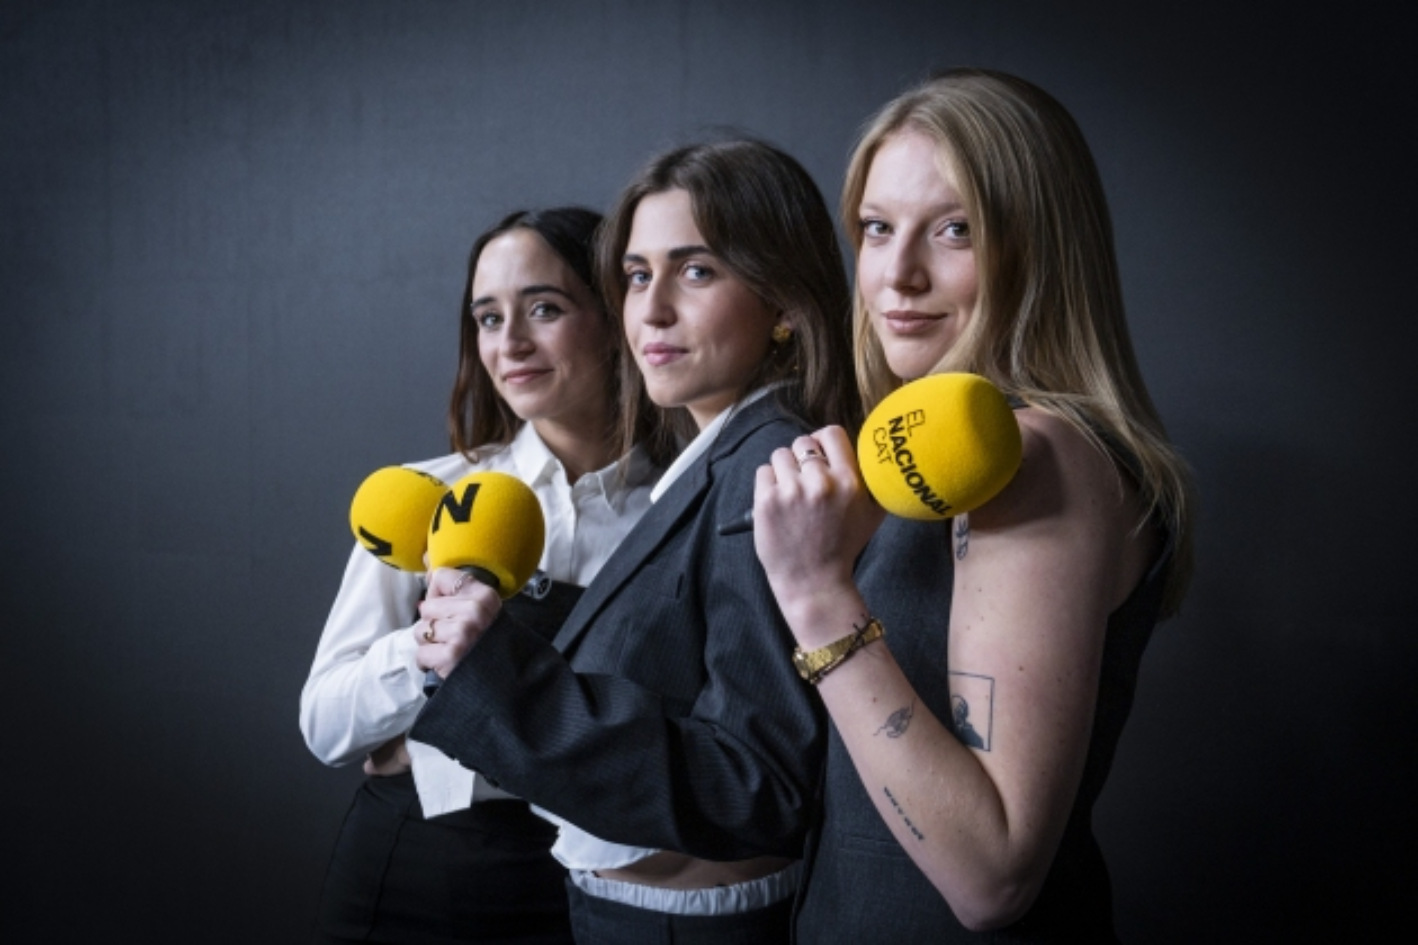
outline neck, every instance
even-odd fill
[[[606,423],[574,428],[554,422],[537,420],[532,422],[533,427],[564,469],[569,483],[573,483],[585,473],[603,468],[611,463],[614,458],[614,450]]]

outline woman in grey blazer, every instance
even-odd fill
[[[829,213],[809,175],[791,157],[756,141],[731,141],[677,149],[652,161],[627,188],[601,235],[600,268],[610,308],[622,316],[629,353],[622,376],[626,442],[647,443],[664,458],[678,437],[693,439],[656,487],[655,503],[591,584],[551,646],[499,611],[497,596],[447,570],[435,572],[421,612],[433,631],[426,662],[447,678],[412,733],[563,820],[554,854],[569,868],[573,926],[578,942],[698,941],[779,942],[786,939],[790,901],[824,755],[824,715],[785,657],[793,644],[746,533],[720,534],[752,505],[753,473],[774,451],[821,422],[857,423],[849,353],[847,284]]]

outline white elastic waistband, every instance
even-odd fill
[[[774,874],[737,884],[685,890],[664,888],[602,878],[589,871],[572,869],[569,874],[573,884],[589,895],[652,911],[683,915],[723,915],[745,913],[769,906],[791,896],[796,892],[801,872],[800,860]]]

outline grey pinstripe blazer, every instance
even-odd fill
[[[805,429],[768,395],[732,417],[708,452],[675,482],[630,533],[580,599],[551,645],[504,612],[428,703],[410,732],[510,791],[607,840],[723,860],[766,854],[800,857],[821,770],[825,741],[825,717],[815,693],[797,677],[789,659],[793,643],[753,549],[751,533],[719,537],[716,526],[751,508],[755,469]]]

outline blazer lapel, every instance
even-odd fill
[[[568,655],[607,603],[639,570],[673,532],[709,486],[708,463],[696,463],[654,504],[602,567],[553,641],[556,648]]]
[[[568,656],[599,614],[625,583],[630,580],[690,513],[713,482],[713,466],[723,457],[731,454],[745,438],[765,424],[785,416],[771,392],[744,408],[725,426],[703,460],[692,465],[651,508],[602,567],[553,641],[556,648]]]

